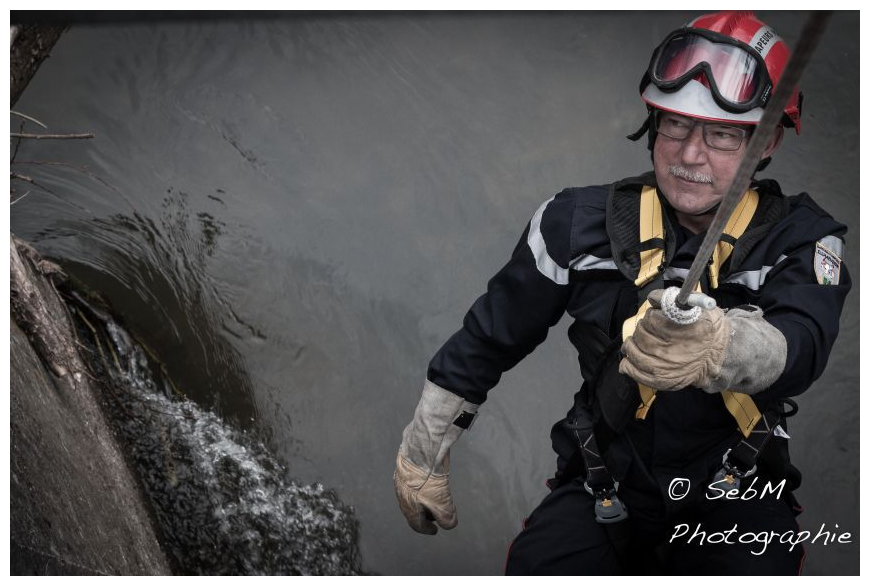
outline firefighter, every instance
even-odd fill
[[[647,136],[654,170],[609,184],[567,189],[544,202],[529,222],[508,263],[489,281],[487,292],[474,302],[461,327],[431,360],[421,398],[399,448],[394,481],[401,510],[414,530],[430,535],[458,524],[448,482],[450,448],[469,426],[499,378],[540,344],[566,311],[574,320],[568,335],[578,352],[583,382],[568,413],[550,432],[558,463],[550,492],[528,518],[508,552],[507,574],[797,574],[804,549],[786,540],[771,540],[760,554],[759,542],[740,536],[797,532],[795,491],[801,476],[788,459],[786,418],[797,409],[793,399],[821,375],[838,332],[838,321],[851,281],[842,260],[846,227],[829,216],[806,193],[786,197],[773,179],[754,180],[730,219],[701,280],[701,291],[716,300],[716,308],[699,310],[694,323],[678,324],[664,311],[686,274],[790,55],[784,41],[750,12],[722,12],[702,16],[669,34],[655,50],[639,88],[648,116],[632,140]],[[764,169],[789,128],[800,134],[802,95],[795,89],[757,170]],[[761,486],[773,488],[758,498],[740,498]],[[714,541],[706,535],[729,535]]]

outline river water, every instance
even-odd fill
[[[30,193],[11,208],[11,229],[109,300],[120,320],[162,363],[186,396],[238,429],[261,436],[269,450],[303,483],[323,483],[354,508],[360,521],[363,569],[384,574],[498,574],[520,522],[543,497],[555,463],[548,436],[550,424],[565,415],[580,379],[563,320],[539,350],[501,380],[475,426],[453,450],[451,479],[461,524],[432,538],[412,533],[399,513],[391,485],[396,450],[418,399],[430,356],[460,326],[463,314],[504,262],[537,206],[565,186],[607,182],[648,169],[647,149],[623,139],[644,120],[636,85],[652,49],[668,31],[690,19],[689,13],[581,13],[577,14],[427,14],[308,16],[284,19],[75,26],[63,36],[15,108],[61,132],[94,132],[90,141],[29,141],[18,148],[12,169],[37,183],[13,182],[14,196]],[[858,21],[856,13],[838,13],[806,75],[804,134],[789,137],[764,175],[777,178],[788,194],[806,190],[850,229],[846,262],[858,278]],[[790,421],[794,460],[807,476],[799,497],[807,509],[801,524],[850,524],[858,505],[858,282],[827,372],[801,400],[802,410],[816,415]],[[858,548],[812,548],[806,568],[809,573],[856,573]],[[762,13],[782,37],[793,42],[802,24],[802,14]]]

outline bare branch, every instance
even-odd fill
[[[10,133],[10,136],[14,138],[33,139],[85,139],[94,138],[94,133],[74,134],[41,134],[19,133]]]
[[[72,169],[86,175],[94,180],[111,189],[117,193],[122,195],[120,191],[113,185],[91,171],[86,167],[63,162],[53,161],[13,161],[12,164],[19,165],[43,165],[63,167]]]
[[[57,194],[47,187],[35,181],[29,177],[12,172],[11,175],[12,179],[17,179],[28,182],[41,189],[53,196],[64,203],[86,213],[90,213],[90,210],[67,200]]]
[[[23,141],[22,139],[18,139],[14,141],[15,143],[15,147],[11,157],[11,161],[14,161],[18,154],[20,148]],[[23,132],[27,121],[21,120],[19,127],[19,132]]]
[[[29,189],[27,192],[14,200],[10,203],[10,207],[11,206],[15,204],[22,199],[31,193],[31,192]]]
[[[10,109],[10,113],[35,123],[45,129],[49,129],[45,124],[34,118],[19,112]]]
[[[135,209],[133,203],[116,187],[98,175],[90,171],[87,167],[75,165],[69,163],[53,161],[13,161],[12,164],[19,165],[46,165],[70,168],[84,174],[113,191],[125,200],[131,208]]]

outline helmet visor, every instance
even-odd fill
[[[760,56],[752,54],[750,50],[732,43],[718,42],[690,32],[682,32],[669,38],[661,47],[651,65],[650,74],[653,82],[662,90],[679,88],[689,80],[703,73],[707,84],[716,97],[730,107],[742,110],[761,105],[760,101],[768,96],[766,91],[762,96],[762,90],[766,89],[766,71],[759,64]]]

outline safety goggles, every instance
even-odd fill
[[[772,85],[765,62],[760,54],[744,43],[733,38],[703,29],[684,28],[671,33],[654,52],[646,77],[664,92],[676,91],[701,73],[718,105],[730,112],[741,113],[766,104],[772,91]]]

